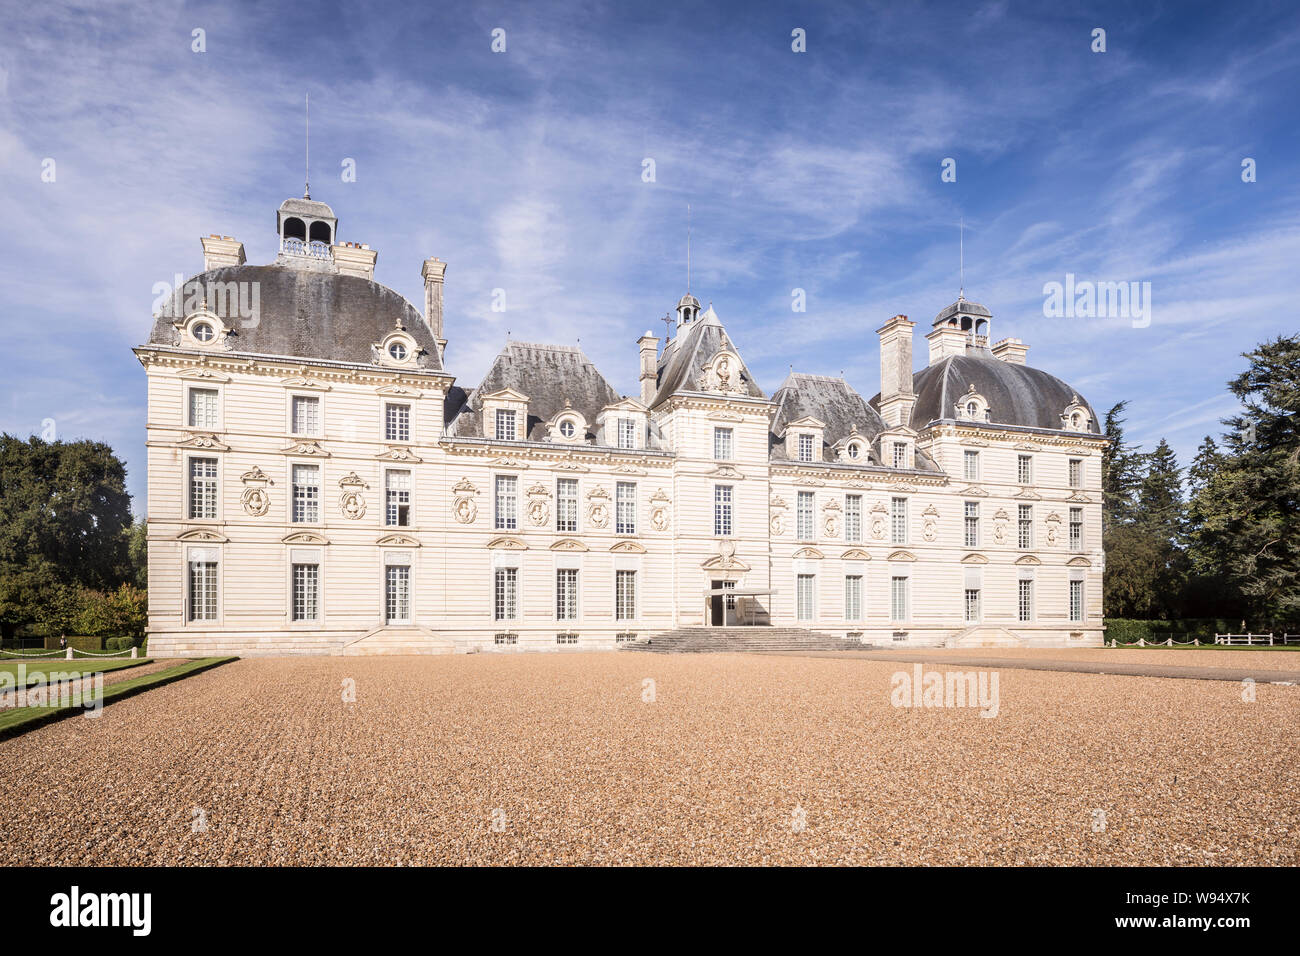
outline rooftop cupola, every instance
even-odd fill
[[[326,260],[331,259],[330,248],[335,242],[337,219],[329,205],[309,198],[292,198],[284,201],[277,211],[277,229],[280,239],[280,253],[282,257],[299,257]]]
[[[966,354],[968,349],[988,350],[989,344],[989,328],[992,314],[985,306],[965,299],[960,293],[959,298],[940,312],[934,320],[933,329],[926,337],[930,344],[929,355],[929,364],[934,364],[949,356],[961,356]]]
[[[679,331],[684,329],[698,318],[701,306],[698,299],[688,292],[679,301],[676,308],[678,315],[677,327]]]

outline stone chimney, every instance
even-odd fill
[[[1028,348],[1020,339],[1008,337],[994,344],[992,350],[994,357],[1010,364],[1025,365]]]
[[[896,315],[887,321],[877,332],[880,338],[881,372],[880,414],[887,427],[910,426],[911,413],[915,402],[912,367],[912,331],[914,324],[904,315]]]
[[[969,333],[955,326],[943,325],[937,325],[926,337],[929,344],[928,365],[934,365],[949,356],[964,356],[967,350]]]
[[[375,265],[377,261],[377,252],[365,244],[348,242],[341,244],[337,244],[331,247],[333,257],[340,274],[349,275],[373,281]]]
[[[434,336],[440,343],[444,341],[443,316],[443,289],[446,264],[434,256],[424,261],[421,272],[425,286],[425,318]]]
[[[246,262],[243,243],[228,237],[218,236],[214,234],[207,237],[201,237],[204,255],[204,272],[217,268],[242,265]]]
[[[640,395],[642,404],[649,406],[654,397],[656,390],[658,345],[659,341],[649,329],[636,341],[639,347],[640,367]]]

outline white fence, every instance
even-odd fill
[[[1219,645],[1257,645],[1272,646],[1296,644],[1300,646],[1300,634],[1292,634],[1286,633],[1275,636],[1272,632],[1263,634],[1248,633],[1244,634],[1215,634],[1214,644]]]

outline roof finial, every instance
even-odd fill
[[[959,300],[964,300],[964,216],[959,221]]]
[[[309,92],[305,96],[305,180],[304,199],[310,200],[309,183],[309,153],[310,131]]]
[[[676,328],[675,325],[675,319],[671,313],[666,313],[664,319],[660,319],[666,324],[666,333],[665,342],[671,339]]]

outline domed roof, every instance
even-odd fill
[[[988,419],[990,423],[1043,429],[1062,430],[1061,416],[1076,400],[1086,407],[1090,417],[1088,432],[1100,433],[1098,418],[1091,407],[1065,382],[1041,370],[1000,360],[987,351],[970,350],[964,356],[949,356],[914,375],[915,404],[912,417],[912,428],[921,429],[934,420],[956,418],[955,406],[973,388],[988,402]]]
[[[698,310],[701,302],[688,292],[679,301],[677,305],[677,310],[681,310],[683,307],[688,306]]]
[[[168,346],[178,344],[173,320],[193,311],[185,306],[200,293],[211,309],[232,328],[227,340],[231,352],[372,364],[374,346],[401,324],[423,351],[414,362],[418,369],[441,370],[436,340],[420,312],[399,293],[368,279],[326,271],[314,271],[277,265],[219,267],[192,277],[161,308],[148,342]]]
[[[981,304],[964,299],[963,295],[957,300],[942,310],[935,318],[934,324],[938,324],[959,315],[968,315],[976,317],[992,318],[991,311]]]
[[[331,207],[326,203],[306,198],[289,198],[282,203],[278,211],[283,215],[292,215],[318,219],[332,219],[336,218]]]

